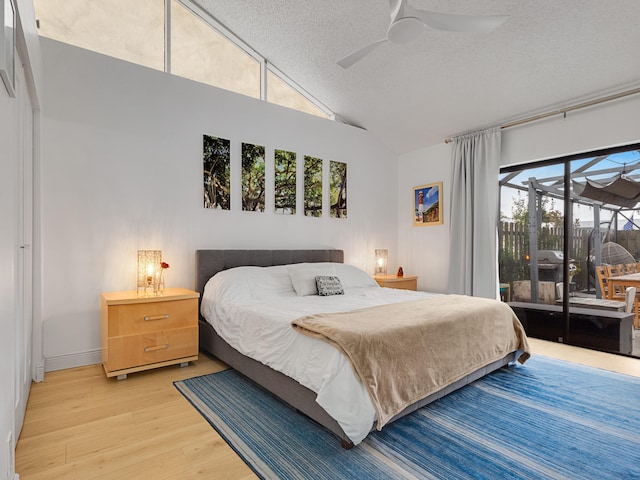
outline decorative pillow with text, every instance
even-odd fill
[[[340,279],[336,276],[316,276],[315,278],[318,295],[321,296],[344,295],[344,291]]]

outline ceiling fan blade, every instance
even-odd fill
[[[403,16],[404,9],[407,0],[390,0],[391,21],[392,23],[399,18]]]
[[[336,63],[344,69],[348,68],[364,57],[370,53],[376,48],[383,43],[387,41],[386,38],[377,41],[362,48],[349,55]]]
[[[421,19],[428,28],[438,30],[460,32],[485,33],[491,32],[507,20],[510,17],[506,15],[468,15],[448,14],[415,9],[407,7],[405,10],[408,15],[410,10],[415,16]]]

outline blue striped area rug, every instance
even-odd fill
[[[640,479],[640,379],[539,356],[534,356],[526,364],[505,367],[387,426],[381,432],[372,432],[361,444],[349,451],[342,449],[337,437],[231,370],[176,382],[176,386],[253,470],[259,477],[267,479],[540,479]]]

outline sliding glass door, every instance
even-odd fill
[[[636,209],[640,200],[640,144],[503,169],[500,175],[501,216],[499,226],[499,272],[501,296],[531,313],[530,336],[629,355],[640,356],[640,347],[633,345],[634,329],[638,327],[637,300],[629,300],[626,288],[636,286],[636,296],[640,299],[640,217]],[[633,323],[621,319],[628,309],[634,314]],[[612,290],[607,281],[617,283]],[[615,276],[628,275],[621,280]],[[637,273],[637,280],[631,275]]]

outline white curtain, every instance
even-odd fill
[[[450,195],[450,238],[451,250],[449,276],[449,292],[498,299],[497,251],[497,226],[499,218],[499,184],[498,180],[501,149],[501,129],[497,127],[484,131],[460,136],[453,139],[452,160],[452,181]]]

